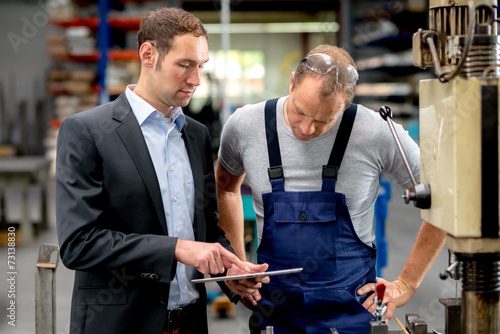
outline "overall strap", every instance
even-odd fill
[[[265,126],[268,151],[269,163],[270,167],[268,169],[269,179],[271,183],[273,192],[278,191],[284,191],[284,177],[278,138],[276,115],[276,107],[278,99],[277,98],[266,101],[265,108]]]
[[[351,132],[357,110],[357,104],[351,104],[344,112],[330,157],[327,165],[323,165],[323,178],[322,191],[335,191],[335,185],[338,171],[344,155]]]

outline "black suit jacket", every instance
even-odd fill
[[[71,333],[161,333],[166,312],[170,283],[175,276],[177,261],[173,258],[177,239],[169,236],[159,186],[153,164],[143,135],[124,92],[115,101],[69,117],[62,122],[58,135],[56,171],[56,207],[57,227],[61,259],[65,266],[76,271],[71,311]],[[195,206],[194,231],[196,241],[219,242],[230,250],[229,242],[217,224],[218,212],[210,138],[206,127],[193,119],[187,117],[182,133],[189,157],[193,174],[195,190]],[[203,284],[197,284],[201,298],[200,303],[205,303],[206,292]],[[206,327],[206,312],[200,315]]]

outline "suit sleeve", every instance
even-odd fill
[[[57,231],[62,262],[70,269],[98,273],[120,270],[130,276],[145,278],[167,283],[174,279],[176,264],[174,253],[177,239],[163,235],[137,233],[120,230],[120,223],[109,208],[110,197],[104,186],[104,162],[98,148],[101,137],[89,131],[82,120],[77,117],[69,117],[62,124],[59,131],[57,142],[56,177],[56,209]],[[129,217],[132,221],[127,224],[142,224],[140,217]]]

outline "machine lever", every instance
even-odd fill
[[[440,277],[442,280],[446,280],[449,277],[453,277],[453,270],[459,265],[459,261],[455,261],[444,271],[440,273]]]
[[[387,106],[382,106],[379,111],[380,115],[387,123],[395,140],[413,185],[413,191],[406,190],[402,197],[407,205],[410,201],[414,201],[415,207],[422,209],[429,209],[431,205],[431,196],[430,188],[429,184],[425,183],[417,183],[414,175],[412,171],[405,153],[398,136],[395,130],[392,119],[392,114],[391,109]]]
[[[377,283],[375,290],[375,297],[374,301],[376,305],[376,308],[373,314],[376,319],[371,319],[370,324],[370,334],[389,334],[388,328],[389,329],[387,322],[384,320],[387,309],[387,305],[382,304],[386,288],[385,283]]]
[[[377,304],[381,304],[384,297],[385,292],[386,288],[385,284],[383,283],[378,283],[376,286],[376,290]]]
[[[378,283],[376,286],[376,301],[375,299],[376,305],[375,315],[377,321],[383,321],[387,308],[387,306],[382,304],[386,288],[385,284],[383,283]]]

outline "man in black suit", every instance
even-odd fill
[[[57,226],[61,257],[65,266],[76,271],[71,312],[71,333],[196,333],[207,333],[205,285],[192,283],[191,279],[201,277],[205,274],[223,274],[229,267],[232,273],[266,271],[267,265],[258,266],[248,262],[241,262],[233,252],[223,232],[217,225],[218,211],[210,138],[206,127],[183,114],[181,108],[187,105],[200,81],[201,70],[208,59],[207,33],[198,18],[180,9],[163,8],[144,14],[138,34],[138,44],[141,63],[141,74],[137,85],[130,85],[115,101],[66,118],[61,125],[58,137],[56,171],[56,200]],[[253,295],[268,278],[259,281],[242,280],[237,288],[230,288],[242,296]],[[239,298],[222,284],[223,289],[230,297]]]

